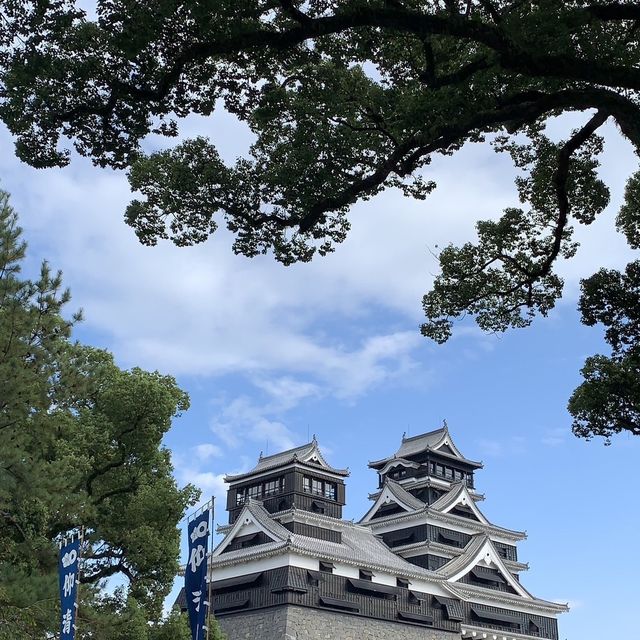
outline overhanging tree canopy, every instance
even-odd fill
[[[640,3],[572,0],[307,0],[162,0],[152,3],[118,0],[97,1],[97,17],[91,20],[70,0],[43,3],[3,0],[0,115],[16,137],[18,156],[36,167],[63,165],[69,161],[68,142],[99,165],[128,168],[131,185],[143,195],[129,205],[125,218],[146,245],[167,237],[180,246],[205,241],[221,222],[235,233],[234,251],[249,256],[270,251],[285,265],[326,253],[347,236],[349,207],[390,187],[402,188],[407,196],[423,198],[434,188],[425,170],[434,154],[452,154],[468,141],[482,141],[489,133],[497,150],[510,153],[522,173],[516,185],[523,206],[507,209],[499,220],[478,222],[478,242],[444,249],[440,256],[442,272],[424,299],[424,334],[442,343],[451,335],[452,321],[470,313],[486,331],[528,325],[536,313],[546,315],[562,293],[562,279],[553,271],[557,259],[575,254],[572,230],[576,224],[589,225],[608,203],[609,191],[596,174],[602,141],[596,132],[609,120],[640,150]],[[143,155],[139,142],[152,131],[175,136],[176,118],[192,113],[210,115],[217,102],[249,125],[256,138],[248,156],[229,166],[222,161],[212,140],[190,139],[165,152]],[[638,175],[631,177],[618,226],[636,248],[640,234]],[[583,122],[558,143],[543,134],[547,118],[576,111]],[[638,421],[625,414],[625,429],[639,433]],[[577,433],[588,436],[603,430],[576,424]]]

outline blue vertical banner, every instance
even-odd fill
[[[81,539],[78,538],[68,543],[63,544],[60,549],[59,556],[59,578],[61,613],[60,640],[74,640],[75,636],[76,609],[77,593],[79,581],[79,562]]]
[[[209,521],[210,517],[210,507],[207,507],[198,515],[188,522],[188,558],[185,571],[185,592],[192,636],[192,640],[204,640],[206,628],[206,617],[208,604],[206,579],[208,543],[210,531]]]

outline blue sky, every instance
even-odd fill
[[[536,320],[533,327],[499,336],[482,335],[471,323],[460,324],[448,344],[440,347],[420,337],[421,300],[436,272],[435,247],[472,239],[474,222],[517,204],[510,161],[479,145],[466,146],[456,157],[435,160],[427,175],[440,186],[425,202],[413,202],[392,191],[352,210],[352,234],[333,256],[285,269],[266,256],[251,260],[232,255],[225,231],[200,247],[178,249],[166,243],[153,249],[140,246],[122,216],[130,196],[125,176],[77,158],[64,170],[35,171],[14,159],[9,134],[1,128],[0,186],[10,192],[30,246],[28,268],[35,269],[43,257],[62,270],[73,295],[72,308],[83,307],[86,319],[75,334],[81,341],[111,350],[122,367],[139,366],[175,375],[192,400],[192,409],[177,421],[165,441],[173,452],[178,482],[193,482],[220,500],[216,521],[225,522],[223,474],[252,467],[261,451],[270,453],[305,442],[315,433],[332,464],[350,469],[345,517],[359,519],[368,509],[367,493],[375,489],[376,476],[366,463],[396,451],[404,431],[412,435],[439,427],[446,418],[456,443],[468,457],[486,463],[477,476],[477,488],[487,495],[481,509],[496,524],[529,531],[529,539],[520,545],[520,558],[532,566],[521,580],[538,597],[569,602],[573,609],[560,620],[561,638],[627,636],[634,623],[632,617],[640,562],[633,544],[640,522],[632,501],[640,440],[619,435],[610,447],[573,438],[566,403],[586,356],[605,349],[599,329],[582,327],[575,310],[580,279],[602,266],[622,266],[634,256],[612,226],[626,178],[637,160],[611,127],[602,172],[614,192],[612,207],[584,234],[579,255],[560,269],[566,280],[566,296],[549,318]],[[223,156],[230,160],[245,150],[251,137],[222,112],[210,119],[192,118],[183,123],[182,136],[206,133],[218,140]],[[552,125],[558,132],[570,125],[565,121]],[[163,144],[152,138],[149,149]]]

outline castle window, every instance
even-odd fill
[[[303,490],[304,492],[319,496],[332,500],[336,500],[337,496],[337,484],[330,482],[312,478],[305,476],[303,479]]]
[[[333,563],[320,561],[319,564],[319,568],[320,572],[329,573],[333,573],[334,567]]]
[[[282,491],[282,484],[283,486],[282,477],[274,480],[269,481],[264,484],[264,495],[267,496],[276,494]]]
[[[445,467],[444,472],[445,478],[449,479],[453,479],[454,475],[453,474],[453,469],[449,467]]]
[[[409,588],[410,581],[408,579],[397,577],[396,580],[397,587],[404,588]]]
[[[366,570],[360,569],[359,572],[359,578],[362,580],[367,580],[371,581],[373,576],[373,572]]]
[[[236,496],[236,506],[243,505],[246,499],[246,490],[242,489],[241,489],[237,491]]]
[[[251,498],[256,499],[261,497],[262,495],[262,485],[253,485],[255,486],[250,486],[247,490],[247,494],[249,498]]]
[[[463,480],[464,476],[463,472],[459,470],[455,469],[457,470],[454,470],[454,478],[459,481],[462,480]]]

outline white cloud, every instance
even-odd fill
[[[177,470],[179,480],[183,484],[189,483],[194,485],[201,490],[200,500],[197,506],[198,508],[208,501],[212,496],[215,500],[215,513],[219,514],[223,513],[226,505],[227,486],[224,480],[225,473],[218,474],[206,471],[200,471],[189,468],[182,468]]]
[[[199,460],[207,460],[213,457],[220,457],[224,454],[222,448],[217,445],[209,443],[204,443],[196,446],[194,448],[196,455]]]
[[[271,404],[259,405],[247,396],[240,396],[224,406],[221,412],[211,421],[210,428],[229,448],[236,448],[249,440],[262,446],[264,454],[269,447],[275,450],[284,450],[300,444],[299,438],[283,423],[271,417],[274,412],[274,408]],[[287,409],[292,407],[287,405]],[[276,407],[275,411],[279,412]]]
[[[306,381],[297,380],[289,376],[281,376],[283,377],[258,378],[253,381],[255,386],[265,392],[272,398],[272,402],[282,411],[295,407],[303,400],[321,396],[321,387],[317,384]]]
[[[265,456],[275,452],[292,448],[298,443],[294,440],[295,436],[282,422],[268,420],[263,418],[255,422],[248,433],[251,439],[259,442],[264,440],[265,446],[263,453]]]
[[[223,229],[205,245],[181,249],[166,243],[154,248],[141,247],[121,217],[130,195],[123,173],[98,169],[79,159],[66,169],[35,172],[6,153],[0,160],[3,186],[16,194],[15,203],[34,253],[63,269],[77,306],[85,308],[86,328],[97,332],[125,365],[137,365],[174,373],[207,376],[241,373],[269,395],[281,410],[330,394],[349,401],[382,384],[429,377],[429,371],[418,370],[416,353],[432,346],[417,333],[421,317],[421,297],[431,284],[438,265],[429,250],[474,238],[474,221],[494,217],[517,200],[512,181],[514,170],[505,154],[496,155],[484,145],[467,145],[454,159],[437,157],[425,173],[440,185],[425,202],[411,200],[392,190],[352,209],[352,229],[347,241],[328,257],[285,269],[266,255],[251,260],[232,255],[230,235]],[[626,254],[608,213],[583,234],[586,246],[577,259],[562,266],[571,300],[575,299],[579,277],[593,272],[598,266],[624,262]],[[628,148],[612,135],[605,168],[618,202],[630,161]],[[464,327],[456,327],[455,334],[469,341],[469,356],[492,345],[476,331],[464,333]],[[219,114],[211,125],[223,133],[222,143],[230,159],[235,149],[227,117]],[[392,313],[396,325],[376,324],[380,310]],[[351,329],[347,338],[325,327],[335,322]],[[191,135],[203,121],[193,117],[185,125]],[[233,427],[218,426],[229,442],[234,441]],[[7,131],[0,131],[0,144],[11,145]],[[247,132],[238,132],[245,144]]]

